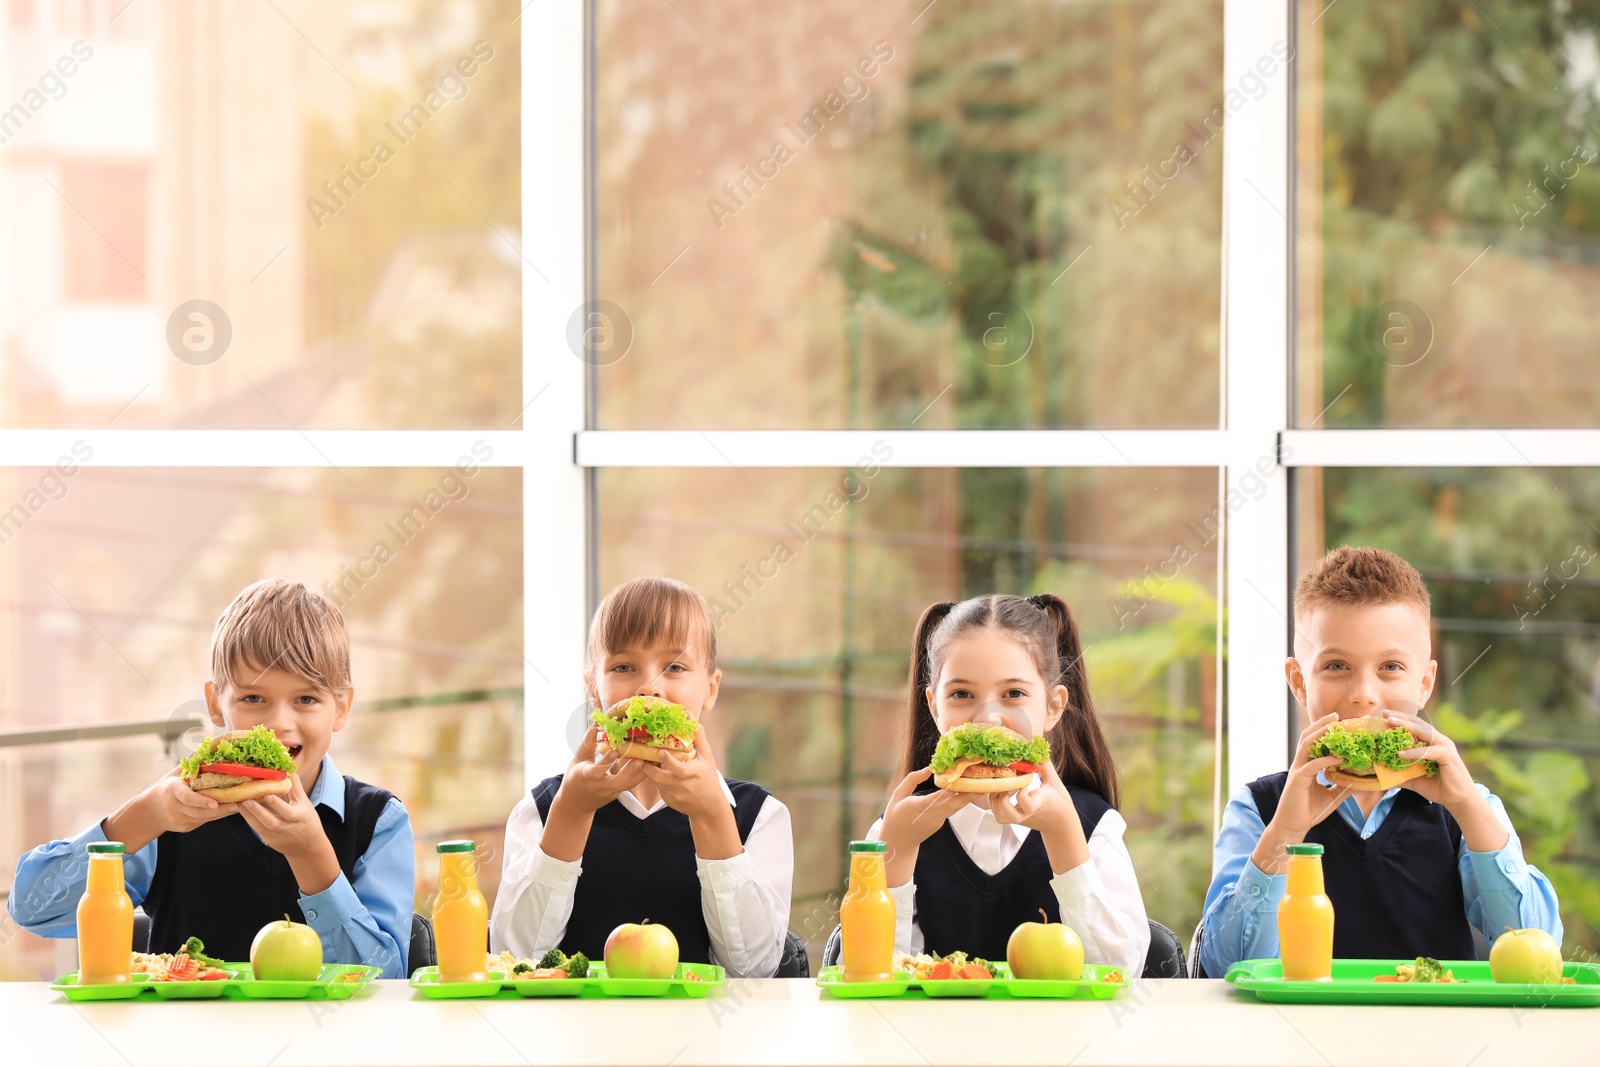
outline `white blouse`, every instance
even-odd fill
[[[1142,974],[1151,936],[1137,876],[1123,838],[1126,823],[1115,809],[1105,812],[1087,842],[1090,860],[1068,871],[1055,872],[1050,884],[1058,902],[1061,918],[1083,941],[1086,962],[1117,966],[1131,979]],[[1016,858],[1029,831],[1025,826],[999,823],[988,810],[970,803],[947,820],[973,862],[987,874],[996,875]],[[915,916],[915,881],[889,889],[896,905],[896,950],[914,953],[923,951],[925,943]],[[869,839],[881,839],[882,819],[876,821],[867,835]]]
[[[769,794],[758,813],[742,853],[726,860],[696,859],[702,907],[710,938],[712,960],[727,969],[729,977],[773,977],[781,960],[788,928],[793,871],[793,847],[790,815],[785,805]],[[538,847],[544,827],[535,800],[529,795],[514,808],[507,823],[502,879],[490,923],[492,952],[508,949],[520,957],[535,959],[560,943],[572,913],[582,861],[565,862],[548,856]],[[664,800],[647,809],[629,791],[618,798],[626,811],[641,820],[666,807]],[[730,805],[735,801],[724,780],[719,778]]]

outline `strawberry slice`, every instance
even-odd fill
[[[202,773],[212,773],[268,780],[281,780],[287,777],[287,771],[234,763],[212,763],[201,765],[199,769]]]

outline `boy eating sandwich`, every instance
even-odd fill
[[[1207,976],[1220,977],[1236,961],[1278,955],[1277,906],[1285,891],[1286,846],[1306,841],[1322,844],[1326,889],[1335,910],[1334,957],[1479,959],[1505,928],[1542,928],[1559,942],[1563,934],[1556,895],[1546,876],[1524,861],[1519,840],[1499,799],[1473,780],[1452,741],[1419,716],[1434,688],[1437,665],[1431,656],[1429,595],[1418,571],[1396,555],[1379,549],[1343,547],[1327,554],[1300,579],[1294,598],[1294,655],[1284,663],[1288,683],[1309,724],[1299,737],[1290,769],[1249,783],[1228,804],[1214,850],[1214,874],[1205,902],[1197,957]]]
[[[151,916],[150,952],[175,952],[196,936],[216,958],[245,961],[257,931],[287,914],[318,932],[325,963],[379,965],[385,978],[405,977],[414,887],[413,835],[408,815],[398,799],[383,790],[340,774],[328,754],[333,733],[345,727],[352,703],[348,630],[336,606],[300,583],[268,579],[245,588],[225,610],[213,630],[212,679],[204,685],[208,711],[215,725],[236,732],[203,743],[198,753],[77,836],[38,846],[20,860],[7,910],[21,927],[45,937],[76,937],[75,909],[85,887],[87,845],[108,840],[124,842],[126,892]],[[262,781],[288,782],[263,788],[248,784],[262,775]]]

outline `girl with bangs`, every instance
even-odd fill
[[[503,877],[491,920],[491,948],[535,960],[552,948],[600,959],[607,936],[618,925],[648,919],[673,931],[684,962],[719,963],[731,977],[772,977],[778,970],[786,941],[793,869],[792,821],[785,806],[757,784],[723,778],[699,717],[714,707],[721,682],[714,622],[705,598],[682,582],[648,577],[619,586],[603,600],[591,625],[585,681],[597,714],[636,697],[655,698],[681,706],[693,729],[693,758],[635,759],[608,742],[604,728],[589,728],[564,774],[545,779],[512,811],[507,824]]]
[[[896,950],[1005,959],[1007,940],[1017,925],[1046,916],[1071,927],[1083,941],[1086,962],[1112,965],[1135,977],[1142,972],[1150,937],[1140,886],[1124,841],[1115,764],[1091,699],[1076,620],[1065,600],[1048,594],[1026,598],[995,594],[929,606],[918,624],[911,661],[905,741],[898,773],[902,779],[868,837],[887,842],[886,878],[897,907]],[[941,737],[976,724],[1005,727],[1026,738],[1048,739],[1050,756],[1026,787],[1001,792],[964,792],[938,787],[932,765]]]

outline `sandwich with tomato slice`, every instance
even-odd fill
[[[1027,738],[1003,726],[968,723],[955,727],[940,737],[930,763],[937,787],[957,792],[988,793],[1013,791],[1024,788],[1033,774],[1041,772],[1050,759],[1049,744],[1043,737]]]
[[[231,803],[272,795],[286,795],[292,790],[289,778],[298,769],[289,752],[269,727],[259,725],[248,731],[234,731],[205,739],[192,755],[180,761],[180,775],[194,791],[223,803]]]
[[[1401,760],[1399,753],[1420,746],[1411,731],[1403,727],[1391,727],[1381,716],[1371,716],[1336,721],[1309,747],[1308,756],[1313,759],[1329,756],[1342,756],[1343,763],[1323,773],[1333,785],[1360,791],[1385,791],[1413,778],[1437,776],[1439,766],[1432,760]]]
[[[688,760],[696,759],[694,722],[681,705],[657,697],[635,696],[618,702],[606,710],[593,712],[592,720],[604,731],[607,746],[617,751],[621,757],[661,762],[666,757]]]

